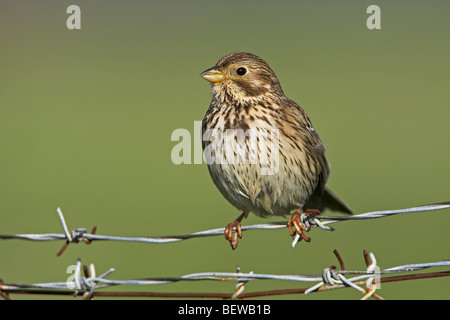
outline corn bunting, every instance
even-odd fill
[[[234,250],[238,244],[237,237],[242,238],[241,223],[242,219],[252,212],[261,217],[290,215],[292,210],[295,210],[287,224],[292,237],[296,232],[306,241],[311,240],[302,232],[308,230],[301,221],[301,213],[318,214],[327,208],[331,210],[347,213],[352,213],[349,207],[341,200],[325,185],[330,171],[323,144],[305,111],[295,102],[286,97],[276,75],[265,61],[251,53],[237,52],[228,55],[220,59],[215,66],[204,71],[201,76],[212,83],[212,101],[202,123],[202,139],[205,156],[211,178],[224,197],[243,213],[225,228],[225,236]]]

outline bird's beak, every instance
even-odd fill
[[[221,72],[216,69],[216,67],[213,67],[205,71],[200,74],[203,78],[213,83],[220,82],[226,79],[225,75]]]

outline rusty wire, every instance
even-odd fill
[[[73,284],[66,283],[26,284],[0,282],[0,296],[7,299],[13,294],[74,295],[82,295],[84,299],[91,299],[94,295],[100,297],[136,297],[207,298],[238,299],[286,294],[311,293],[348,287],[352,287],[364,294],[363,299],[372,297],[376,299],[384,299],[375,292],[377,287],[370,285],[375,282],[373,267],[377,264],[374,256],[364,252],[364,257],[367,268],[365,271],[352,271],[346,270],[343,260],[337,251],[334,251],[340,266],[339,272],[336,267],[328,267],[323,270],[322,274],[301,276],[271,275],[266,274],[242,273],[240,269],[236,273],[212,273],[192,274],[178,277],[151,278],[132,280],[109,280],[104,278],[114,271],[112,268],[100,276],[95,276],[95,268],[91,264],[90,273],[87,267],[83,267],[84,277],[81,270],[81,260],[77,260],[77,269]],[[126,237],[97,235],[95,226],[89,234],[87,229],[79,228],[69,231],[60,207],[57,211],[64,233],[0,235],[0,240],[15,239],[38,241],[66,240],[58,255],[62,254],[69,244],[82,241],[89,244],[94,240],[105,240],[156,243],[166,243],[180,241],[192,238],[223,235],[225,228],[220,228],[203,231],[187,235],[154,237]],[[194,281],[197,280],[238,281],[235,293],[169,293],[147,292],[99,292],[100,289],[120,285],[141,285],[162,284],[183,281]],[[398,214],[431,211],[450,208],[450,202],[442,202],[412,208],[371,212],[352,216],[338,217],[315,215],[302,215],[302,223],[309,227],[319,227],[325,230],[334,230],[328,224],[344,221],[380,218]],[[314,286],[307,288],[263,291],[247,293],[243,293],[247,282],[262,279],[319,282]],[[433,267],[450,265],[450,260],[443,260],[438,262],[401,266],[378,271],[378,276],[401,272],[411,272]],[[376,280],[380,283],[450,276],[450,271],[384,277]],[[241,227],[243,231],[257,229],[278,229],[286,227],[286,222],[275,222]],[[352,274],[357,276],[349,279],[345,277]],[[76,289],[72,290],[67,287],[71,285]],[[299,239],[293,241],[293,247]],[[330,220],[324,222],[319,220]]]
[[[95,297],[145,297],[180,298],[206,298],[239,299],[303,293],[304,294],[351,287],[360,291],[363,295],[362,300],[372,297],[379,300],[384,299],[376,293],[376,283],[383,283],[419,279],[445,277],[450,276],[450,270],[440,272],[416,273],[398,276],[390,276],[395,273],[408,273],[429,268],[442,267],[450,267],[450,260],[444,260],[432,263],[409,264],[377,271],[375,256],[364,251],[364,259],[367,269],[357,271],[345,270],[343,260],[339,253],[334,251],[341,267],[340,271],[334,266],[325,268],[321,274],[305,275],[281,275],[249,273],[243,273],[238,265],[236,273],[218,272],[207,272],[190,274],[179,277],[168,277],[146,278],[130,280],[114,280],[106,279],[115,269],[110,269],[97,277],[94,265],[81,267],[81,259],[77,260],[75,275],[73,281],[28,284],[0,282],[0,294],[4,299],[9,299],[11,294],[24,294],[82,296],[84,300]],[[204,293],[196,292],[192,293],[168,292],[102,292],[98,290],[114,286],[126,285],[131,286],[143,286],[167,284],[182,281],[201,281],[199,280],[222,281],[237,281],[234,293]],[[246,283],[257,280],[280,280],[302,282],[319,282],[315,285],[308,288],[273,290],[243,293]],[[347,278],[351,275],[356,275],[355,277]]]

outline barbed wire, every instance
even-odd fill
[[[324,268],[321,274],[305,275],[286,275],[262,274],[251,272],[245,274],[238,265],[236,273],[222,272],[206,272],[189,274],[178,277],[159,277],[128,280],[115,280],[105,279],[116,269],[112,268],[97,277],[95,267],[91,264],[89,270],[85,265],[82,269],[81,259],[78,258],[71,281],[28,284],[0,282],[0,295],[8,300],[11,294],[46,294],[83,296],[83,299],[91,299],[95,296],[136,297],[161,297],[184,298],[188,297],[237,299],[284,294],[310,293],[349,287],[357,290],[363,295],[361,299],[365,300],[369,298],[384,299],[374,292],[380,288],[380,283],[418,279],[443,277],[450,276],[450,271],[383,277],[382,276],[397,273],[410,273],[429,268],[450,267],[450,260],[444,260],[430,263],[408,264],[381,270],[377,265],[377,261],[373,253],[363,252],[367,269],[356,271],[346,270],[340,254],[335,250],[334,252],[339,261],[340,271],[334,266]],[[99,292],[98,290],[114,286],[144,286],[168,284],[183,281],[205,281],[203,280],[218,281],[238,281],[234,293],[187,293],[127,292]],[[319,282],[308,288],[261,291],[244,294],[243,292],[247,283],[256,280],[277,280],[301,282]],[[349,279],[348,275],[357,275]]]
[[[150,237],[151,236],[133,237],[97,235],[95,226],[89,234],[86,228],[76,228],[70,232],[61,209],[57,207],[57,212],[64,231],[63,234],[54,233],[38,234],[18,234],[8,235],[0,234],[0,240],[21,239],[21,240],[42,241],[66,240],[65,244],[57,254],[58,256],[62,254],[70,243],[77,243],[81,241],[89,244],[93,241],[105,240],[114,241],[139,242],[158,244],[176,242],[194,238],[216,236],[224,234],[224,228],[219,228],[207,230],[185,235],[164,236]],[[378,211],[369,212],[356,215],[346,216],[326,216],[314,214],[303,214],[301,218],[303,225],[308,229],[318,227],[324,230],[335,231],[329,224],[352,220],[361,220],[381,218],[406,213],[414,213],[440,210],[450,208],[450,201],[443,202],[401,209]],[[287,222],[272,222],[268,223],[242,226],[242,231],[253,230],[269,230],[287,228]],[[293,248],[302,238],[297,234],[292,243]],[[322,222],[320,220],[329,220]]]

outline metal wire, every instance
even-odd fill
[[[381,278],[381,275],[385,275],[402,272],[412,272],[429,268],[450,266],[450,259],[431,263],[409,264],[381,270],[377,269],[375,255],[365,253],[366,270],[354,271],[344,270],[344,263],[336,250],[335,252],[342,269],[337,272],[334,267],[326,267],[321,274],[305,275],[280,275],[251,273],[242,273],[239,268],[237,273],[219,272],[210,272],[189,274],[179,277],[170,277],[148,278],[129,280],[114,280],[106,279],[115,269],[111,269],[96,277],[95,267],[91,264],[90,269],[90,276],[86,268],[82,277],[80,258],[77,262],[73,281],[46,283],[25,284],[0,282],[0,297],[9,298],[9,293],[17,293],[78,295],[82,294],[84,299],[90,299],[95,295],[113,296],[154,297],[217,297],[228,298],[257,297],[276,294],[301,293],[308,294],[312,292],[349,287],[353,288],[365,295],[361,299],[375,298],[383,299],[375,293],[377,287],[373,283],[437,277],[450,276],[450,271]],[[79,228],[69,231],[62,211],[58,207],[57,212],[63,229],[63,233],[0,235],[0,240],[18,239],[36,241],[66,240],[65,244],[58,254],[59,255],[65,250],[68,244],[82,241],[88,244],[95,240],[129,241],[134,242],[157,243],[168,243],[186,240],[193,238],[215,236],[224,234],[224,228],[211,229],[186,235],[151,237],[130,237],[97,235],[95,226],[89,234],[86,228]],[[156,285],[167,284],[182,281],[200,281],[198,280],[227,281],[238,281],[235,294],[165,293],[131,292],[127,293],[113,292],[97,292],[103,288],[122,285]],[[450,208],[450,202],[442,202],[404,209],[379,211],[370,212],[357,215],[341,217],[304,214],[300,217],[305,227],[309,228],[318,227],[325,230],[335,230],[328,225],[342,221],[370,219],[386,217],[398,214],[425,212],[446,209]],[[262,292],[244,293],[245,283],[257,280],[278,280],[302,282],[318,282],[310,288],[266,291]],[[243,231],[262,229],[266,230],[286,228],[287,222],[275,222],[241,227]],[[297,235],[292,245],[294,246],[301,238]],[[352,278],[346,277],[353,274]],[[323,222],[319,220],[329,220]]]
[[[94,232],[88,233],[87,229],[83,228],[76,228],[70,232],[62,212],[58,207],[57,212],[63,228],[64,234],[55,233],[37,234],[16,234],[10,235],[0,234],[0,240],[18,239],[36,241],[66,240],[66,244],[59,253],[63,252],[69,243],[77,243],[81,241],[88,243],[92,241],[107,240],[114,241],[140,242],[158,244],[176,242],[194,238],[216,236],[224,234],[224,228],[219,228],[207,230],[185,235],[162,236],[150,237],[152,236],[132,237],[99,235]],[[360,220],[381,218],[406,213],[414,213],[441,210],[450,208],[450,201],[444,202],[402,209],[368,212],[362,214],[347,216],[302,215],[302,223],[309,228],[318,227],[324,230],[328,230],[333,231],[334,229],[328,225],[335,223],[352,220]],[[269,230],[287,228],[287,222],[273,222],[270,223],[242,226],[242,231],[251,230]],[[296,235],[292,244],[293,247],[300,240],[300,236]],[[319,220],[330,220],[322,222]]]
[[[82,276],[81,265],[81,259],[77,260],[73,281],[28,284],[0,282],[0,291],[3,296],[14,293],[47,294],[66,294],[71,292],[75,295],[82,294],[85,299],[91,299],[101,288],[124,285],[131,286],[143,286],[167,284],[182,281],[238,281],[235,293],[230,295],[222,294],[223,297],[235,299],[243,296],[244,287],[247,282],[258,280],[277,280],[301,282],[318,282],[315,286],[291,293],[303,293],[308,294],[312,292],[349,287],[354,288],[364,295],[361,299],[366,299],[373,296],[379,299],[383,299],[375,293],[377,287],[372,283],[378,278],[382,283],[381,275],[399,273],[412,272],[429,268],[450,267],[450,260],[444,260],[430,263],[408,264],[377,271],[377,262],[374,255],[370,253],[370,258],[366,259],[367,269],[356,271],[343,270],[335,271],[335,267],[326,267],[321,274],[303,275],[280,275],[252,273],[242,273],[239,265],[236,273],[222,272],[206,272],[189,274],[178,277],[159,277],[128,280],[116,280],[104,279],[114,271],[113,267],[97,277],[94,265],[90,265],[91,275],[85,266],[84,271],[84,276]],[[443,276],[450,276],[450,272],[446,272],[403,276],[401,280]],[[177,293],[170,295],[165,292],[164,296],[171,297],[182,297]],[[339,254],[335,251],[336,256],[343,267]],[[383,280],[395,281],[397,279],[390,277]],[[258,296],[259,293],[250,293],[250,295]],[[347,279],[348,275],[358,275]],[[141,291],[142,296],[150,296]],[[366,288],[361,287],[360,284],[365,284]],[[133,293],[134,296],[139,296],[139,293]],[[264,292],[260,292],[259,296],[263,296]],[[184,293],[183,297],[188,296]]]

